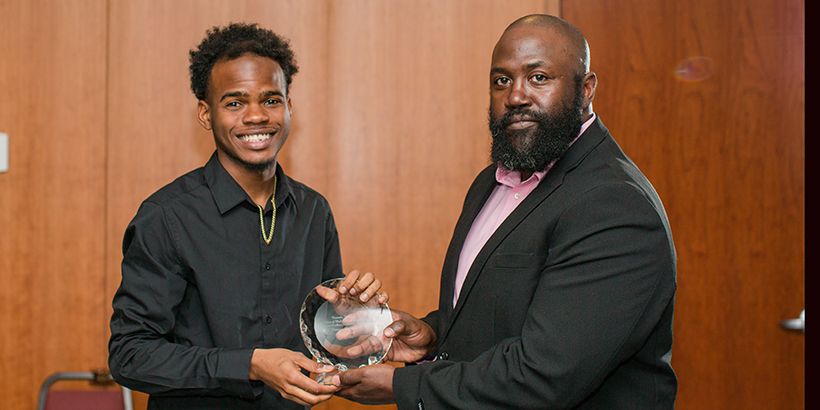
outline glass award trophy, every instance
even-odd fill
[[[381,362],[391,345],[393,339],[383,336],[384,329],[394,321],[387,305],[378,302],[378,297],[373,297],[366,303],[362,303],[356,296],[338,294],[334,302],[327,300],[316,291],[320,286],[335,291],[341,283],[343,279],[332,279],[323,283],[309,293],[304,302],[300,314],[300,328],[303,341],[312,355],[318,362],[335,367],[339,372]],[[317,381],[322,382],[324,374],[319,374]]]

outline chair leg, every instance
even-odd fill
[[[130,389],[125,387],[122,387],[123,397],[124,406],[124,410],[133,410],[133,406],[132,393]]]

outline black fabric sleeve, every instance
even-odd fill
[[[175,314],[184,296],[188,283],[176,251],[174,220],[166,214],[160,206],[146,202],[141,207],[126,231],[123,245],[122,282],[113,300],[113,313],[110,325],[112,335],[109,344],[109,366],[113,376],[117,382],[133,389],[151,394],[170,392],[177,394],[194,394],[199,390],[248,398],[261,394],[262,384],[251,383],[248,376],[253,349],[227,349],[186,346],[172,342],[175,320]]]

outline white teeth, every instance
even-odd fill
[[[271,138],[272,134],[252,134],[254,135],[250,135],[240,136],[240,137],[243,141],[252,142],[257,142],[266,140],[270,138]]]

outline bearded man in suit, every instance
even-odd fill
[[[659,197],[649,182],[617,144],[591,107],[598,79],[589,69],[589,48],[583,35],[572,25],[554,16],[532,15],[517,20],[507,28],[494,48],[490,73],[490,127],[492,134],[492,164],[480,173],[469,190],[443,265],[438,309],[420,320],[400,311],[395,313],[397,319],[384,333],[395,341],[387,359],[412,363],[399,369],[385,363],[341,373],[332,380],[343,389],[337,394],[362,403],[396,403],[399,409],[673,409],[678,383],[671,365],[672,323],[676,282],[676,256],[668,220]]]

